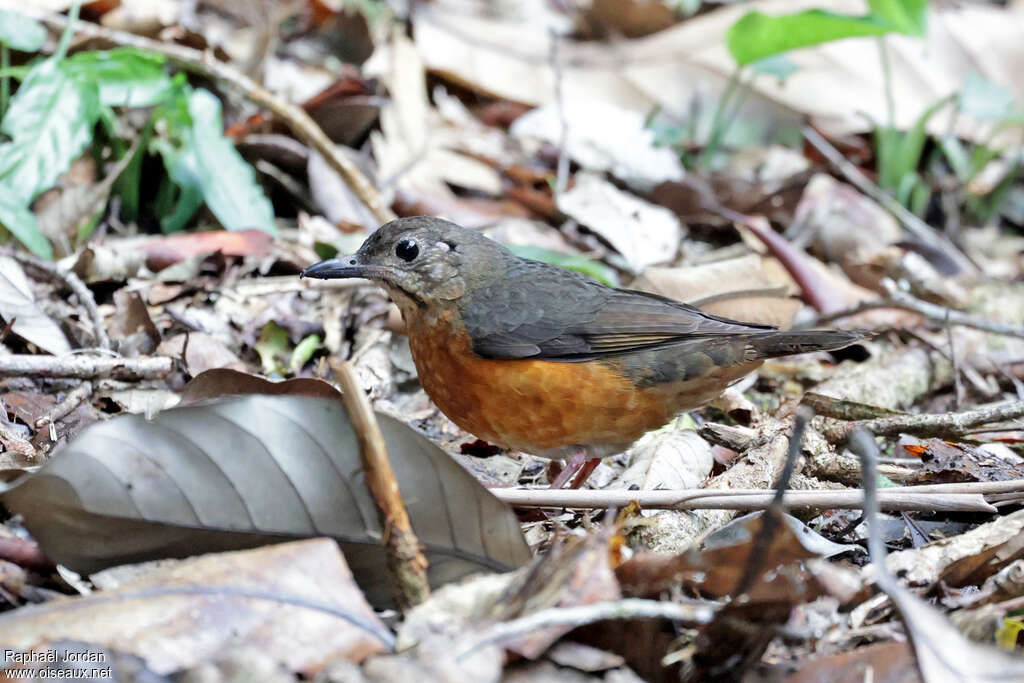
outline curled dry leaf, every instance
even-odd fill
[[[982,525],[962,534],[932,542],[922,547],[890,553],[886,559],[886,565],[891,572],[899,576],[911,586],[932,586],[948,571],[950,580],[955,584],[972,572],[968,569],[973,565],[975,570],[989,561],[1003,545],[1015,541],[1024,531],[1024,509]],[[874,567],[870,565],[864,568],[866,576],[873,577],[875,572]],[[1000,566],[995,566],[992,571],[998,570]]]
[[[337,657],[357,661],[391,649],[392,636],[362,595],[337,545],[329,539],[313,539],[249,550],[206,555],[155,570],[116,589],[76,598],[64,598],[11,612],[0,617],[0,640],[6,648],[27,649],[42,643],[76,640],[140,656],[157,674],[194,666],[238,647],[258,648],[295,671],[313,674]]]
[[[0,316],[6,322],[14,321],[12,331],[19,336],[53,355],[62,355],[70,352],[71,348],[67,339],[57,322],[46,315],[36,303],[29,281],[19,263],[10,257],[0,257]]]
[[[624,257],[630,269],[638,273],[648,266],[673,259],[679,247],[684,229],[675,214],[667,209],[651,204],[625,192],[596,174],[580,173],[575,176],[577,185],[556,199],[558,208],[566,214],[602,237]]]
[[[694,431],[689,429],[678,429],[674,423],[667,427],[645,435],[628,450],[629,466],[610,488],[669,489],[689,489],[698,488],[711,472],[714,462],[710,445]]]
[[[917,443],[904,443],[903,449],[920,459],[924,466],[914,472],[914,476],[910,483],[939,483],[981,481],[1003,481],[1017,479],[1024,479],[1024,465],[1016,455],[1011,455],[1012,459],[1005,458],[987,450],[964,444],[949,442],[938,438],[920,439],[907,439]]]
[[[563,119],[566,125],[565,153],[585,170],[597,173],[608,172],[638,191],[646,191],[663,182],[680,180],[685,174],[678,155],[668,147],[654,147],[654,131],[646,126],[645,115],[639,111],[632,111],[616,105],[588,100],[567,101],[562,107],[551,103],[520,116],[509,129],[511,134],[538,147],[541,142],[559,146],[563,137]]]
[[[255,546],[309,536],[331,536],[340,543],[354,575],[374,605],[391,604],[376,504],[363,483],[357,440],[338,395],[328,384],[314,380],[277,384],[222,369],[204,374],[185,393],[185,401],[200,401],[159,413],[151,420],[128,414],[89,427],[33,476],[27,477],[2,496],[5,506],[25,517],[25,524],[52,559],[79,572],[90,572],[120,563]],[[525,564],[531,557],[514,515],[444,452],[397,420],[379,415],[380,424],[415,533],[425,547],[431,584],[437,586],[481,570],[508,570]],[[223,394],[250,394],[228,398]]]

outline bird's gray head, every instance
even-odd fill
[[[354,255],[326,260],[307,268],[301,276],[323,279],[346,278],[368,278],[380,282],[401,304],[414,303],[419,306],[456,301],[470,289],[490,284],[503,276],[505,260],[516,258],[503,247],[478,232],[436,217],[420,216],[400,219],[387,223],[371,234]]]

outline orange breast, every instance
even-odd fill
[[[621,450],[648,431],[660,427],[681,410],[697,406],[717,396],[730,381],[750,371],[753,367],[726,368],[723,375],[639,389],[610,362],[595,361],[574,363],[533,360],[497,360],[481,358],[472,352],[468,334],[454,329],[449,318],[427,327],[409,324],[410,345],[422,385],[438,407],[461,428],[482,439],[501,446],[538,455],[561,456],[557,451],[570,446],[603,446]]]

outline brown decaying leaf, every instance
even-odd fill
[[[918,672],[912,649],[906,642],[887,642],[874,644],[839,654],[813,658],[806,662],[794,673],[784,679],[786,683],[863,683],[868,675],[877,683],[917,683],[922,680]]]
[[[7,508],[24,516],[26,525],[51,558],[77,571],[88,572],[121,563],[254,546],[308,536],[330,536],[338,540],[357,579],[374,605],[391,604],[375,504],[362,482],[356,439],[340,400],[294,395],[250,395],[231,398],[216,398],[164,411],[151,420],[130,414],[91,426],[35,474],[2,496]],[[437,586],[481,570],[508,570],[526,563],[531,557],[514,515],[441,450],[397,420],[382,415],[378,418],[417,537],[425,545],[431,583]],[[225,392],[249,392],[263,386],[224,370],[200,379],[207,389],[222,377]],[[203,395],[204,389],[185,393],[191,400]],[[298,393],[304,393],[312,380],[303,380]],[[293,386],[279,385],[279,391],[290,391]]]
[[[756,254],[749,254],[742,257],[683,267],[648,267],[633,287],[683,301],[692,301],[722,295],[721,300],[699,305],[702,309],[714,314],[738,320],[774,325],[783,329],[788,329],[802,304],[799,300],[790,297],[791,280],[777,276],[777,270],[768,271],[764,265],[764,258]]]
[[[357,662],[390,649],[391,635],[362,596],[336,544],[331,539],[313,539],[249,550],[206,555],[157,569],[114,590],[83,597],[61,599],[7,613],[0,618],[0,643],[15,650],[73,639],[140,656],[156,673],[168,673],[224,655],[229,649],[244,646],[261,649],[291,669],[313,675],[333,659],[344,658]]]
[[[980,481],[1003,481],[1017,479],[1024,479],[1024,465],[1019,460],[1015,462],[982,449],[965,444],[953,443],[937,438],[922,439],[917,444],[904,444],[903,448],[909,453],[920,458],[923,464],[921,468],[916,471],[911,483],[938,483]]]
[[[560,537],[544,556],[539,557],[529,569],[516,578],[497,601],[488,616],[497,620],[508,620],[550,607],[580,605],[621,598],[619,586],[610,562],[610,542],[613,536],[608,528],[580,537]],[[554,626],[536,631],[504,643],[504,648],[532,659],[539,656],[573,627]]]
[[[253,229],[232,232],[221,230],[166,236],[138,243],[137,250],[145,254],[147,267],[155,272],[191,257],[219,252],[227,256],[267,255],[270,251],[273,238],[265,232]]]

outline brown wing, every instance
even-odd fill
[[[566,270],[538,262],[520,260],[501,283],[480,289],[460,301],[460,309],[476,353],[488,358],[530,358],[567,361],[580,361],[699,338],[767,331],[773,327],[738,322],[710,315],[686,304],[648,293],[606,287]]]

